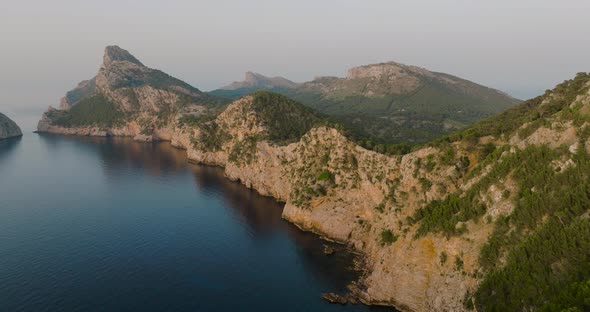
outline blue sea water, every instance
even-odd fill
[[[325,242],[315,235],[303,231],[281,219],[282,205],[223,177],[222,169],[188,163],[184,152],[166,143],[145,144],[117,138],[71,137],[26,133],[23,138],[0,141],[0,311],[375,311],[384,309],[359,305],[332,305],[321,299],[321,292],[342,292],[359,274],[351,269],[353,257],[344,247]],[[329,256],[322,253],[325,243],[337,249],[336,254]]]

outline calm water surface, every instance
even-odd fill
[[[226,180],[219,168],[188,164],[184,152],[173,148],[167,143],[143,144],[124,139],[67,137],[29,134],[20,139],[0,141],[0,311],[376,311],[381,309],[362,306],[335,306],[322,301],[320,294],[327,291],[341,292],[358,275],[351,268],[353,257],[339,246],[334,256],[325,256],[321,250],[326,243],[313,234],[303,232],[281,219],[282,206],[271,199],[260,196],[239,184]]]

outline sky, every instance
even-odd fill
[[[298,82],[308,81],[317,76],[343,76],[349,67],[387,61],[395,61],[451,74],[502,90],[518,98],[524,99],[532,97],[581,71],[590,71],[590,0],[503,0],[485,1],[463,0],[307,0],[288,1],[278,0],[153,1],[111,0],[89,1],[84,0],[20,1],[0,0],[0,110],[8,115],[26,112],[39,114],[50,105],[57,106],[61,97],[81,80],[93,77],[99,68],[105,46],[115,44],[128,50],[149,67],[160,69],[203,90],[211,90],[243,78],[245,71],[254,71],[270,76],[280,75]]]

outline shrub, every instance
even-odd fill
[[[391,230],[387,229],[381,232],[381,244],[384,245],[389,245],[393,243],[398,240],[398,235],[395,235]]]

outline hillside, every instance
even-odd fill
[[[239,98],[222,109],[196,104],[203,113],[188,113],[181,108],[160,119],[153,112],[143,116],[142,111],[125,111],[118,100],[101,93],[105,100],[83,106],[86,112],[76,112],[77,104],[65,112],[72,119],[61,125],[50,124],[44,131],[68,134],[132,136],[139,140],[157,139],[170,140],[174,146],[185,149],[191,161],[223,167],[227,177],[285,203],[282,217],[302,228],[347,244],[365,255],[366,274],[350,287],[350,293],[341,295],[347,300],[395,306],[404,311],[550,311],[584,311],[589,309],[590,279],[590,74],[581,73],[541,96],[522,103],[500,114],[486,118],[460,131],[392,156],[365,149],[346,136],[346,132],[326,121],[324,116],[286,97],[268,92],[259,92]],[[91,115],[108,115],[114,112],[124,113],[124,122],[96,126],[96,121],[83,119]],[[138,131],[146,115],[153,119],[148,138]],[[402,92],[413,85],[407,85],[395,92]],[[45,116],[53,121],[51,111]]]
[[[0,140],[9,138],[14,137],[22,136],[22,132],[18,125],[4,114],[0,113]]]
[[[565,82],[543,96],[525,102],[501,114],[483,120],[464,130],[417,148],[406,155],[389,157],[359,147],[334,129],[322,127],[312,129],[295,144],[282,147],[271,147],[262,140],[251,146],[246,158],[231,157],[232,151],[250,136],[239,138],[237,129],[251,129],[251,125],[233,123],[237,116],[225,113],[216,118],[215,124],[231,133],[215,152],[202,151],[196,138],[193,147],[188,146],[190,159],[224,166],[228,177],[287,202],[283,216],[301,227],[348,243],[367,254],[369,273],[352,291],[362,302],[394,305],[400,309],[418,311],[469,310],[477,307],[477,311],[556,310],[576,307],[580,311],[587,309],[590,252],[590,222],[588,217],[590,205],[590,75],[580,74],[575,79]],[[245,98],[230,105],[227,110],[235,110],[249,99]]]
[[[427,141],[463,127],[487,116],[498,113],[514,105],[519,101],[503,93],[448,74],[432,72],[422,68],[391,62],[357,67],[350,69],[346,78],[330,77],[321,77],[302,84],[286,85],[274,84],[266,85],[248,84],[248,79],[242,83],[236,83],[210,93],[215,95],[235,98],[257,90],[267,90],[283,94],[321,112],[334,117],[355,131],[356,137],[367,141],[367,147],[374,143],[418,143]]]
[[[228,134],[217,150],[202,149],[202,135],[193,134],[193,143],[188,145],[189,157],[196,161],[224,166],[228,177],[286,202],[283,217],[301,227],[347,243],[366,254],[369,271],[348,296],[367,303],[393,305],[403,310],[420,311],[468,310],[493,311],[588,309],[590,270],[590,183],[590,75],[582,73],[545,94],[434,142],[417,147],[406,155],[390,157],[361,148],[333,128],[315,126],[296,143],[281,147],[268,144],[267,140],[258,140],[250,146],[247,153],[232,153],[259,134],[238,129],[256,129],[254,125],[235,123],[242,114],[228,113],[248,107],[249,97],[233,102],[213,123]],[[251,109],[247,115],[259,116]],[[249,155],[243,158],[230,155]]]

